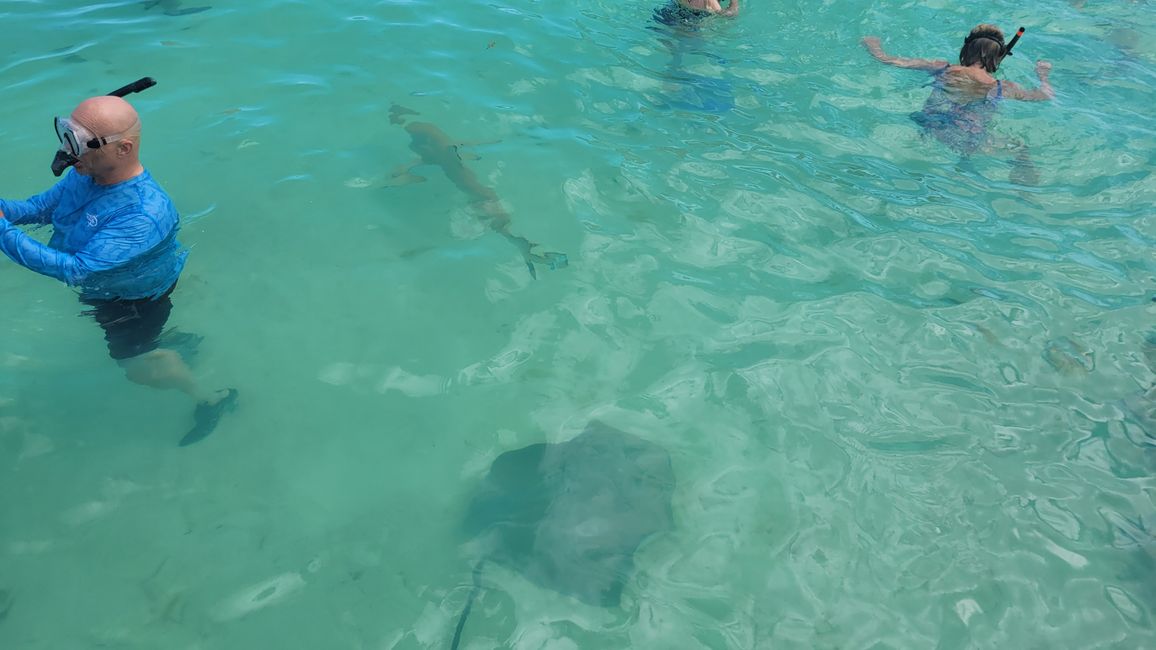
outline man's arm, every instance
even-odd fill
[[[730,0],[728,5],[726,9],[720,12],[723,16],[736,16],[739,11],[739,0]]]
[[[916,69],[928,71],[940,70],[951,65],[946,61],[925,59],[896,57],[887,54],[883,51],[879,37],[868,37],[862,38],[862,43],[871,55],[878,60],[889,65],[909,69]]]
[[[74,254],[56,250],[34,239],[6,220],[0,218],[0,249],[15,262],[31,270],[60,280],[71,286],[81,285],[91,273],[109,270],[129,263],[132,259],[155,246],[168,235],[160,231],[154,220],[141,213],[130,213],[113,218],[92,237],[82,250]]]
[[[58,204],[66,186],[66,179],[56,183],[53,187],[42,193],[23,201],[0,199],[0,217],[14,224],[28,224],[33,223],[48,224],[53,211]]]
[[[1049,80],[1051,64],[1044,61],[1038,61],[1036,67],[1037,75],[1040,81],[1040,85],[1037,89],[1029,90],[1011,82],[1005,82],[1005,88],[1004,97],[1025,101],[1046,101],[1054,98],[1054,91]]]

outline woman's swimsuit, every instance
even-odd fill
[[[697,29],[703,20],[711,16],[712,12],[685,7],[676,0],[672,0],[667,4],[653,10],[653,17],[656,22],[669,26],[690,29]]]
[[[933,89],[922,110],[911,114],[911,119],[921,126],[925,133],[934,137],[958,152],[965,155],[976,152],[988,143],[987,126],[995,114],[999,102],[1002,98],[1002,81],[996,80],[995,90],[983,98],[961,103],[948,93],[943,76],[950,66],[936,72],[932,85]]]

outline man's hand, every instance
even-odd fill
[[[1042,60],[1037,62],[1035,69],[1038,77],[1042,80],[1047,78],[1053,65],[1048,62]]]

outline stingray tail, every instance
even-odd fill
[[[465,605],[458,621],[452,641],[451,640],[450,650],[458,650],[465,624],[471,610],[473,603],[481,588],[480,576],[484,564],[484,560],[480,560],[474,568],[472,579],[472,586]]]

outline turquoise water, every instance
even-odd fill
[[[128,384],[66,287],[0,260],[0,468],[0,647],[25,649],[446,648],[470,589],[474,555],[455,530],[472,491],[500,452],[573,437],[595,418],[663,445],[675,465],[674,528],[640,547],[619,608],[589,607],[498,567],[486,572],[461,648],[1136,648],[1156,646],[1152,412],[1154,283],[1156,15],[1149,2],[994,2],[984,12],[954,3],[744,3],[741,17],[707,26],[681,62],[710,97],[734,105],[719,114],[675,107],[699,99],[666,81],[672,57],[648,22],[653,3],[219,2],[205,13],[165,16],[210,0],[184,3],[5,3],[3,196],[23,197],[46,188],[55,141],[48,122],[83,98],[151,74],[160,85],[131,99],[143,115],[145,163],[178,202],[191,254],[170,323],[205,336],[194,370],[205,385],[239,387],[241,405],[206,442],[177,448],[190,419],[187,399]],[[919,135],[908,117],[927,97],[926,76],[876,64],[857,42],[875,33],[894,54],[951,58],[970,26],[988,20],[1029,29],[1001,76],[1031,86],[1035,58],[1053,61],[1054,103],[1004,103],[992,131],[1029,146],[1041,179],[1031,186],[1010,182],[1007,155],[960,157]],[[428,182],[392,186],[390,172],[413,158],[406,132],[387,118],[394,102],[416,111],[479,157],[465,162],[511,214],[511,232],[569,257],[569,267],[529,274],[515,247],[487,229],[469,200],[437,170],[418,169]]]

